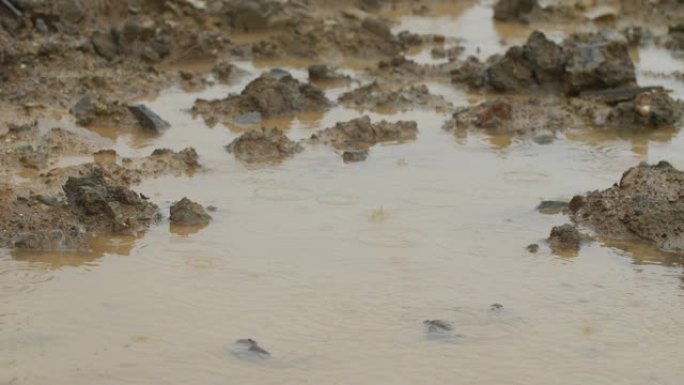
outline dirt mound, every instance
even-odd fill
[[[415,139],[418,131],[416,122],[412,121],[400,121],[392,123],[384,120],[373,124],[368,116],[359,118],[344,122],[339,122],[334,126],[320,131],[312,135],[311,141],[315,143],[321,143],[331,145],[338,149],[345,150],[353,150],[366,149],[378,143],[387,142],[401,142]]]
[[[448,102],[441,96],[431,94],[428,88],[424,85],[403,87],[397,90],[383,89],[377,82],[373,82],[342,95],[338,100],[342,104],[352,107],[368,110],[406,110],[415,108],[445,110],[453,106]]]
[[[278,128],[262,128],[250,130],[245,133],[226,146],[227,151],[232,153],[239,159],[248,162],[267,162],[278,161],[302,151],[302,146],[291,140]]]
[[[196,100],[193,109],[193,113],[201,115],[210,127],[220,121],[229,124],[240,123],[242,117],[253,114],[258,114],[253,123],[257,123],[263,118],[267,118],[291,115],[301,112],[310,111],[318,111],[327,109],[331,103],[320,89],[310,84],[302,83],[295,79],[287,72],[280,70],[274,70],[263,74],[258,78],[248,84],[241,94],[229,96],[225,99],[209,101],[201,99]]]
[[[619,183],[605,190],[590,192],[582,196],[576,196],[571,202],[572,219],[577,223],[592,228],[603,238],[617,240],[639,240],[653,245],[664,251],[684,252],[684,172],[677,170],[668,163],[664,161],[652,166],[644,164],[631,168],[624,173]]]

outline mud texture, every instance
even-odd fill
[[[312,135],[310,141],[314,143],[328,144],[338,149],[349,151],[367,149],[376,144],[384,142],[402,142],[416,139],[418,130],[416,122],[412,121],[400,121],[392,123],[384,120],[373,124],[368,116],[359,118],[344,122],[339,122],[334,126],[320,131]]]
[[[185,197],[179,201],[174,203],[170,208],[170,215],[169,219],[172,225],[185,226],[205,226],[209,224],[212,218],[211,217],[200,204],[194,202]]]
[[[605,190],[592,192],[573,198],[570,204],[571,216],[574,222],[594,229],[600,237],[610,240],[637,240],[648,243],[664,251],[684,252],[684,172],[677,170],[667,162],[663,161],[655,165],[644,164],[631,168],[624,173],[619,183]]]
[[[320,89],[312,85],[300,82],[285,71],[279,70],[274,70],[262,75],[247,85],[240,95],[231,95],[224,99],[208,101],[201,99],[197,99],[193,108],[193,113],[201,115],[210,127],[218,122],[233,124],[248,115],[258,115],[254,123],[259,123],[262,118],[268,118],[291,115],[302,112],[311,111],[321,111],[330,107],[331,103]]]
[[[447,102],[445,98],[441,96],[431,94],[426,85],[404,87],[396,90],[389,89],[385,89],[376,82],[373,82],[342,95],[338,98],[339,103],[349,107],[365,110],[383,110],[388,111],[405,110],[417,108],[422,109],[446,110],[452,107],[451,103]]]
[[[234,154],[236,158],[246,162],[270,162],[283,160],[285,158],[293,156],[297,153],[302,151],[301,145],[291,140],[278,128],[262,128],[250,130],[238,137],[226,147],[227,151]]]

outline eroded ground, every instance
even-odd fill
[[[684,373],[680,368],[682,302],[684,159],[682,154],[684,5],[675,0],[643,1],[354,1],[204,0],[138,1],[16,0],[0,6],[0,332],[0,384],[185,383],[373,383],[679,384]]]

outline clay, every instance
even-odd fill
[[[294,155],[302,150],[301,145],[287,138],[281,130],[276,128],[262,128],[258,129],[253,129],[246,132],[226,146],[227,151],[234,154],[237,159],[248,162],[267,162],[278,161]]]
[[[234,123],[236,118],[248,114],[258,113],[261,118],[267,118],[292,115],[301,112],[326,110],[331,104],[322,91],[313,85],[302,83],[292,77],[289,73],[283,74],[277,71],[271,71],[262,75],[247,85],[240,95],[231,95],[224,99],[210,101],[197,98],[193,107],[193,113],[202,116],[207,124],[211,126],[220,121],[227,124]]]
[[[386,89],[380,86],[377,82],[373,82],[342,95],[338,98],[339,103],[347,106],[364,110],[405,110],[417,108],[426,109],[445,110],[451,108],[451,103],[447,102],[444,97],[431,94],[426,85],[404,87],[396,90]]]
[[[604,190],[593,191],[573,199],[571,219],[576,223],[592,228],[602,238],[610,240],[634,240],[650,244],[662,250],[680,253],[684,251],[684,201],[681,196],[684,189],[684,172],[677,170],[664,160],[655,165],[642,164],[627,170],[617,184]]]
[[[185,197],[179,201],[174,203],[170,208],[170,217],[169,217],[171,224],[182,226],[205,226],[211,221],[211,217],[200,204],[191,201]]]
[[[310,142],[328,144],[336,148],[344,150],[353,150],[366,149],[378,143],[385,142],[400,142],[412,140],[416,138],[418,130],[417,125],[414,121],[400,121],[393,123],[384,120],[373,124],[368,116],[359,118],[344,122],[339,122],[334,126],[320,131],[312,135]]]

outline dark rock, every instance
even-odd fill
[[[261,162],[278,161],[302,151],[301,145],[287,138],[281,130],[277,128],[262,128],[247,131],[228,145],[226,147],[227,151],[231,152],[239,159],[248,162]]]
[[[524,51],[522,47],[515,46],[508,49],[504,57],[487,68],[486,73],[486,77],[489,85],[497,91],[511,91],[528,88],[536,84],[533,73],[524,57]]]
[[[494,18],[501,21],[526,21],[525,16],[527,15],[535,9],[539,7],[537,0],[499,0],[494,7]]]
[[[172,225],[191,226],[201,226],[209,224],[212,218],[204,209],[200,204],[191,201],[184,197],[183,199],[173,204],[170,209],[170,221]]]
[[[368,155],[368,151],[362,150],[350,150],[352,151],[347,151],[343,152],[342,157],[344,162],[347,163],[359,162],[364,161],[367,159]]]
[[[132,105],[128,106],[129,111],[133,114],[139,123],[142,128],[147,131],[155,133],[159,133],[170,127],[170,124],[148,108],[144,105],[141,104],[137,105]]]
[[[621,87],[630,87],[636,85],[636,78],[635,67],[629,55],[629,48],[626,42],[611,36],[598,35],[587,43],[579,43],[573,46],[566,67],[565,85],[568,93],[572,95],[578,94],[584,91],[605,89]]]
[[[539,249],[539,245],[537,244],[531,244],[526,247],[526,250],[531,253],[537,253]]]
[[[543,214],[552,215],[560,213],[568,207],[568,203],[563,201],[542,201],[537,207],[538,211]]]

